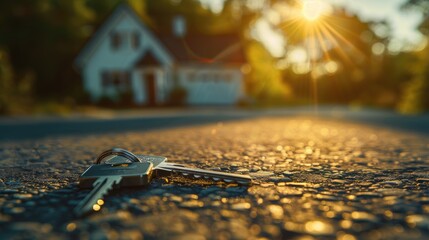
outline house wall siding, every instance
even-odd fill
[[[150,50],[156,58],[162,63],[168,66],[172,64],[172,59],[166,51],[157,41],[150,32],[132,17],[125,13],[118,15],[116,20],[112,21],[112,25],[106,31],[95,48],[91,50],[92,54],[88,58],[82,72],[83,72],[85,90],[89,92],[94,100],[100,99],[105,93],[102,86],[102,80],[101,76],[104,71],[128,71],[131,75],[131,86],[135,95],[135,99],[138,103],[142,101],[142,94],[143,88],[138,87],[142,85],[137,75],[133,74],[135,62]],[[121,39],[121,45],[116,49],[112,48],[110,35],[114,33],[118,33]],[[132,38],[135,33],[140,34],[138,48],[132,46]]]
[[[132,73],[132,86],[134,97],[135,103],[139,105],[143,105],[145,103],[146,99],[146,89],[144,84],[142,80],[141,81],[142,74],[140,70],[134,70]]]

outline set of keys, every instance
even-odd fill
[[[79,177],[79,187],[84,188],[93,188],[87,196],[75,207],[74,212],[78,217],[94,211],[98,211],[104,202],[104,198],[113,188],[143,186],[150,184],[153,178],[164,177],[177,174],[194,179],[204,179],[218,182],[221,181],[228,183],[236,183],[242,185],[249,185],[252,181],[250,176],[246,175],[228,173],[192,168],[179,164],[169,163],[165,157],[158,156],[136,155],[126,150],[118,148],[113,148],[100,154],[93,164]]]

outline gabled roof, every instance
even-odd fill
[[[75,61],[75,65],[80,68],[85,65],[88,59],[97,48],[103,38],[108,36],[111,26],[125,14],[129,15],[141,25],[145,29],[149,32],[153,33],[154,35],[168,51],[176,62],[181,63],[203,63],[208,64],[213,63],[242,64],[246,62],[242,45],[238,35],[232,34],[209,35],[193,33],[189,33],[183,38],[174,36],[173,34],[158,33],[155,29],[149,29],[135,12],[126,4],[120,4],[104,22],[100,28],[96,30],[79,54]],[[152,64],[160,62],[153,56],[143,57],[135,63],[138,65],[144,63]],[[145,55],[149,53],[146,51]]]
[[[117,21],[125,14],[129,16],[138,22],[142,28],[146,29],[150,32],[146,26],[139,17],[129,5],[125,4],[121,4],[115,8],[113,12],[108,16],[106,20],[105,19],[89,39],[84,45],[84,46],[80,51],[75,61],[75,65],[80,68],[85,64],[87,60],[100,43],[102,39],[106,37],[109,33],[111,26]]]

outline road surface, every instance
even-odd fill
[[[317,116],[307,111],[294,110],[280,111],[218,111],[177,113],[146,116],[118,116],[107,119],[89,118],[27,120],[23,119],[0,119],[0,239],[56,239],[241,239],[338,239],[342,240],[365,239],[429,239],[429,122],[427,116],[405,117],[388,112],[370,111],[359,112],[322,110]],[[137,153],[167,156],[170,162],[182,163],[201,168],[251,175],[255,182],[249,187],[191,180],[178,177],[156,180],[148,187],[116,190],[108,196],[100,212],[81,218],[74,217],[71,210],[88,191],[77,188],[77,177],[92,163],[97,154],[110,147],[121,147]]]

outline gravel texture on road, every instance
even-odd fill
[[[41,139],[0,143],[0,239],[227,239],[333,239],[344,240],[367,239],[429,239],[429,137],[423,136],[357,123],[319,118],[289,116],[257,118],[141,132],[133,132],[79,136],[53,137]],[[120,189],[112,192],[106,199],[101,211],[82,218],[73,217],[72,209],[90,190],[80,190],[77,185],[78,177],[94,160],[99,153],[112,147],[121,147],[140,154],[164,155],[171,162],[187,164],[195,167],[251,175],[255,182],[248,187],[210,182],[200,182],[177,177],[154,180],[151,185],[141,188]]]

